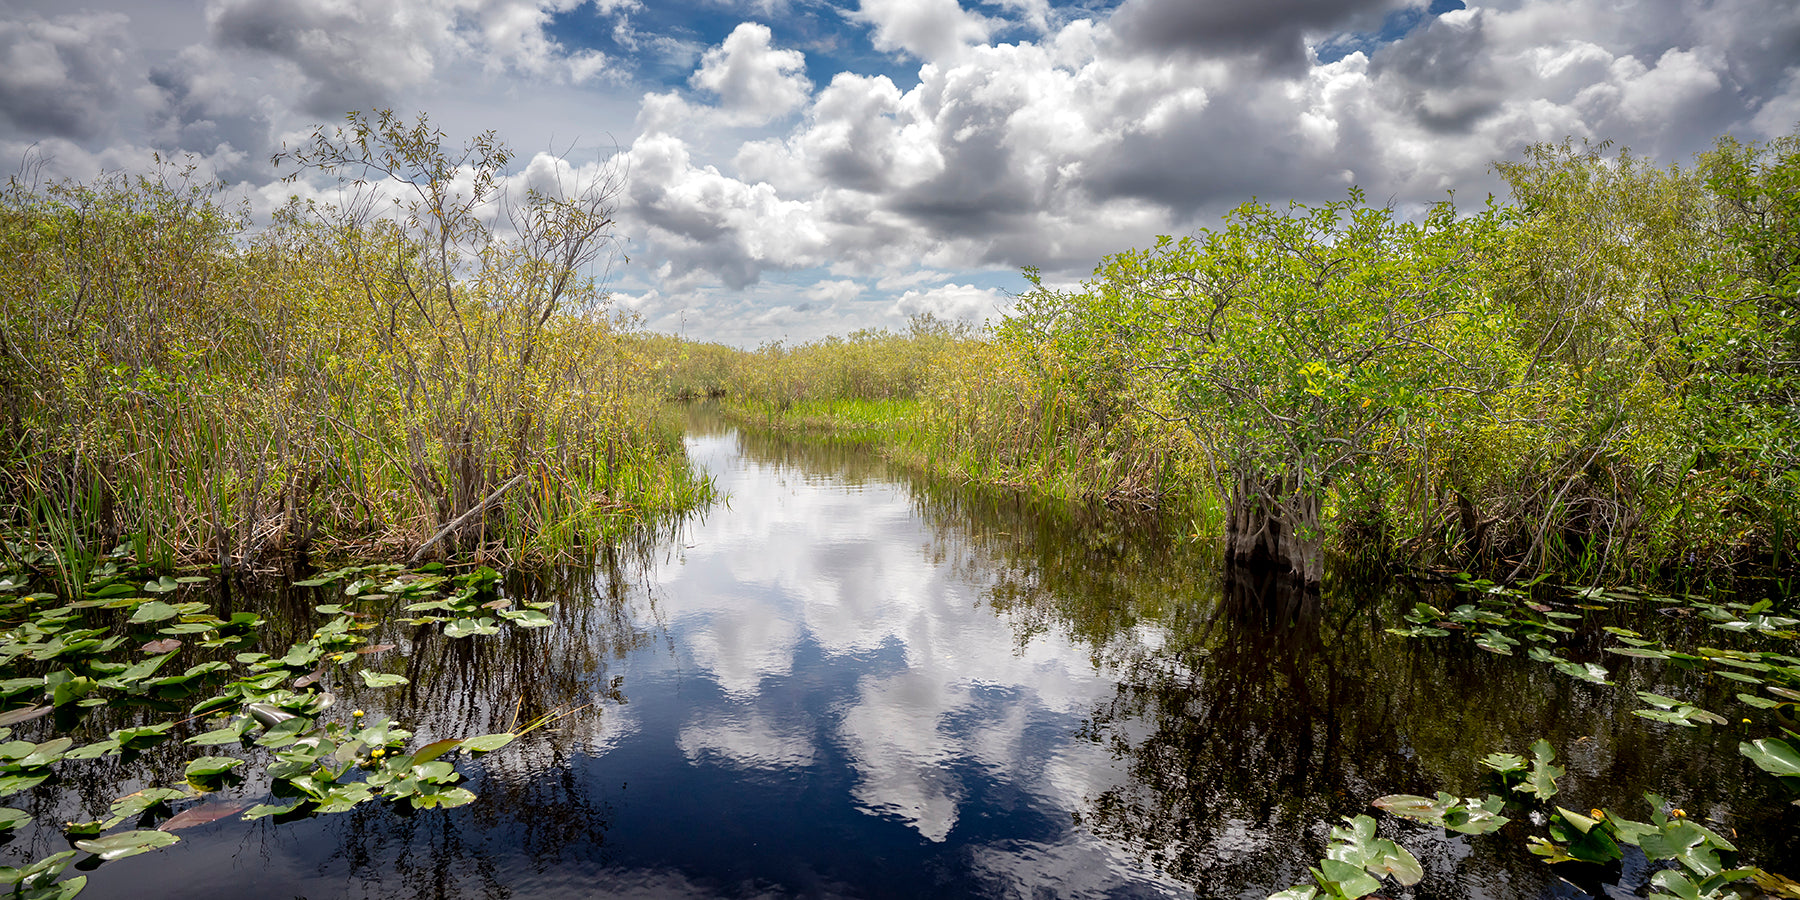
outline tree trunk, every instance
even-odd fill
[[[1323,538],[1319,521],[1319,498],[1314,494],[1293,492],[1286,477],[1267,479],[1240,473],[1233,487],[1228,517],[1226,554],[1228,566],[1285,572],[1304,584],[1316,586],[1323,579]]]

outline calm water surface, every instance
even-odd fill
[[[1632,717],[1637,689],[1728,697],[1726,686],[1688,685],[1662,669],[1608,657],[1620,687],[1592,687],[1525,660],[1384,634],[1416,597],[1406,586],[1335,588],[1317,605],[1221,588],[1210,554],[1147,522],[1029,506],[1012,499],[917,485],[863,454],[747,436],[697,413],[688,449],[731,500],[638,551],[610,553],[599,568],[513,589],[559,601],[557,629],[459,641],[389,625],[413,686],[370,692],[340,678],[342,700],[413,724],[421,740],[499,730],[543,712],[577,710],[508,749],[462,766],[481,800],[458,810],[405,813],[378,806],[292,822],[220,823],[186,831],[177,847],[94,869],[85,897],[532,897],[1259,897],[1299,882],[1323,850],[1326,824],[1385,793],[1482,792],[1477,759],[1549,737],[1571,771],[1561,782],[1570,804],[1643,812],[1634,798],[1652,788],[1736,831],[1741,847],[1770,868],[1796,870],[1798,812],[1736,754],[1734,729],[1680,729]],[[1552,870],[1523,851],[1520,836],[1452,837],[1378,815],[1429,871],[1415,897],[1625,897],[1648,877],[1640,858],[1616,872]],[[34,796],[35,813],[87,817],[143,783],[141,763]],[[185,750],[147,754],[153,780],[178,783]],[[62,850],[61,835],[44,830],[15,839],[9,853]],[[313,596],[256,600],[310,624]],[[1589,658],[1602,659],[1597,624]]]

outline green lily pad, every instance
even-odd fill
[[[410,684],[409,679],[402,675],[374,672],[364,668],[359,673],[364,683],[371,688],[379,688],[399,686]]]
[[[0,808],[0,832],[12,831],[30,822],[32,818],[30,814],[22,810],[11,808]]]
[[[465,749],[475,753],[493,752],[509,744],[518,736],[512,732],[481,735],[461,740],[461,746]]]
[[[134,624],[141,624],[162,621],[176,617],[180,613],[175,607],[160,601],[151,601],[138,605],[129,621]]]
[[[126,858],[177,843],[180,839],[174,834],[153,830],[132,830],[90,840],[75,841],[76,847],[97,856],[104,861]]]
[[[30,775],[16,775],[0,776],[0,798],[36,787],[50,777],[48,773]]]
[[[241,818],[247,821],[253,821],[267,816],[284,815],[294,811],[307,801],[303,799],[284,804],[258,804],[251,807],[243,813]]]
[[[202,756],[188,763],[185,770],[185,776],[189,779],[216,777],[245,764],[245,760],[230,757],[214,756]]]
[[[130,728],[113,731],[109,736],[118,742],[123,749],[141,750],[165,741],[170,737],[169,732],[174,723],[169,722],[156,725]]]
[[[1783,740],[1774,738],[1767,738],[1739,744],[1739,752],[1764,770],[1779,776],[1800,776],[1800,752]]]
[[[121,749],[120,743],[115,740],[107,739],[72,750],[65,754],[64,759],[86,760],[117,752]]]

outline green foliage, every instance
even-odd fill
[[[927,364],[898,366],[897,338],[869,334],[727,359],[708,347],[684,347],[716,387],[755,406],[767,420],[837,424],[836,402],[914,396],[922,405],[868,432],[933,470],[1068,498],[1187,508],[1199,533],[1282,534],[1283,546],[1226,548],[1244,556],[1267,551],[1311,570],[1322,546],[1365,557],[1483,571],[1507,580],[1555,570],[1584,576],[1723,575],[1747,564],[1792,567],[1800,505],[1800,264],[1800,136],[1758,145],[1723,139],[1692,168],[1665,167],[1603,145],[1539,144],[1495,168],[1510,188],[1506,203],[1463,212],[1444,202],[1407,218],[1366,204],[1359,192],[1323,205],[1246,203],[1218,228],[1107,256],[1080,286],[1049,285],[1033,270],[1013,312],[987,332],[942,344]],[[1572,677],[1604,683],[1604,667],[1558,659]],[[1506,632],[1495,629],[1485,647],[1511,653]]]
[[[591,276],[610,250],[609,184],[567,184],[567,190],[508,198],[499,188],[512,154],[490,133],[457,148],[423,118],[409,123],[385,113],[355,116],[282,159],[344,181],[338,205],[291,204],[259,233],[217,204],[216,188],[178,172],[43,186],[13,179],[0,203],[0,424],[9,439],[0,463],[0,498],[11,526],[29,530],[29,544],[52,551],[69,585],[84,582],[84,567],[124,539],[146,560],[249,564],[269,554],[320,547],[389,555],[410,551],[447,527],[437,547],[518,560],[571,557],[647,514],[691,505],[707,496],[647,393],[647,365]]]

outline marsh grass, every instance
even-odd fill
[[[79,563],[129,540],[142,560],[256,567],[295,551],[389,557],[429,550],[517,563],[570,558],[649,517],[706,501],[711,485],[687,467],[676,426],[648,392],[646,359],[575,258],[485,232],[450,250],[392,219],[296,205],[256,235],[217,202],[216,188],[172,169],[154,177],[115,175],[89,183],[39,185],[15,178],[0,199],[0,427],[0,494],[6,527],[58,552],[80,584]],[[385,120],[351,122],[394,143],[422,166],[445,153],[442,133]],[[553,197],[536,215],[592,226],[598,208],[565,209]],[[497,169],[505,156],[463,162]]]

